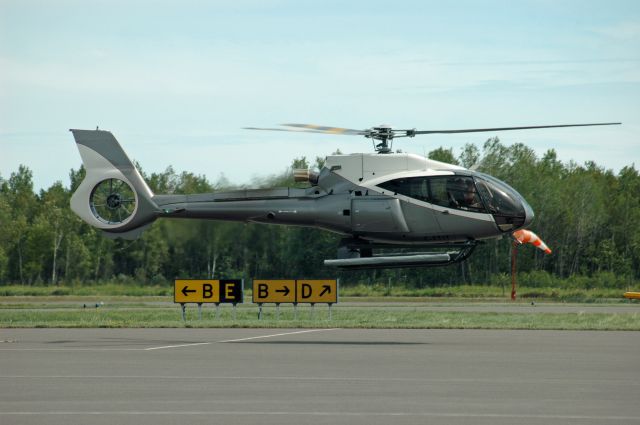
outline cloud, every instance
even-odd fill
[[[614,25],[597,28],[594,29],[594,32],[617,40],[628,41],[640,41],[640,22],[634,21],[629,21],[627,22],[621,22]]]

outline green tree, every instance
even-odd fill
[[[17,269],[17,273],[12,273],[18,276],[21,283],[25,284],[25,245],[29,231],[29,224],[32,220],[38,206],[37,199],[33,191],[33,174],[25,165],[20,165],[18,171],[11,173],[10,177],[6,183],[2,185],[3,197],[8,204],[11,211],[10,221],[6,226],[5,233],[9,240],[7,246],[11,247],[9,255],[10,269]]]
[[[456,165],[460,165],[454,154],[451,148],[447,149],[440,147],[434,150],[433,150],[428,153],[428,158],[434,160],[446,163]]]

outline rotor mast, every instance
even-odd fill
[[[415,137],[415,129],[405,130],[393,130],[390,125],[381,125],[365,131],[364,136],[379,142],[373,144],[374,149],[377,153],[384,154],[392,153],[393,138],[402,137]]]

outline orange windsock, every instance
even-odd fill
[[[514,232],[513,233],[514,238],[521,244],[528,243],[532,244],[543,251],[547,254],[551,254],[551,250],[547,246],[542,240],[542,239],[533,232],[525,229],[521,229]]]

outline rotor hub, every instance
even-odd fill
[[[111,194],[107,197],[106,204],[109,209],[115,209],[119,208],[122,204],[122,198],[119,193],[115,193]]]
[[[396,134],[390,125],[382,125],[372,128],[365,133],[365,137],[375,140],[380,142],[374,145],[374,150],[379,153],[384,154],[392,152],[392,142]]]
[[[115,178],[108,178],[98,183],[93,189],[90,195],[89,204],[91,210],[95,218],[103,223],[111,225],[121,224],[129,220],[133,215],[136,209],[136,197],[133,188],[123,180]]]

